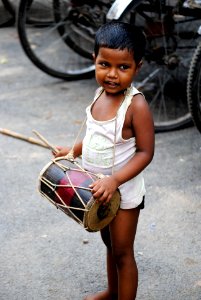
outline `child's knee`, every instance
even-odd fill
[[[116,262],[117,266],[119,266],[119,267],[128,263],[135,260],[134,256],[134,252],[133,249],[117,248],[114,247],[112,250],[113,256]]]

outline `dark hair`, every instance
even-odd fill
[[[127,49],[128,51],[133,53],[134,59],[138,64],[144,55],[145,51],[146,43],[146,39],[144,34],[141,29],[133,25],[126,23],[115,21],[111,21],[101,26],[96,33],[94,51],[96,57],[99,51],[99,48],[102,47],[113,49],[117,49],[122,50]]]

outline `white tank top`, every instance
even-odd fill
[[[126,113],[128,108],[131,103],[133,96],[140,93],[134,86],[127,89],[124,100],[119,109],[115,118],[105,121],[98,121],[93,118],[91,112],[92,105],[96,101],[103,91],[101,87],[96,92],[93,103],[86,108],[87,120],[86,124],[87,126],[86,134],[83,140],[82,153],[82,164],[84,169],[96,173],[101,173],[105,175],[112,175],[112,168],[114,171],[119,169],[123,166],[135,155],[136,149],[135,137],[126,140],[122,138],[122,130],[124,123]],[[120,207],[124,209],[134,208],[140,204],[145,193],[144,179],[142,172],[140,174],[120,186],[119,187],[121,198],[121,203]],[[116,139],[115,136],[115,130],[116,132]],[[115,147],[113,146],[115,141]]]

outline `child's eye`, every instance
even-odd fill
[[[121,65],[120,68],[122,70],[126,70],[130,67],[127,65]]]
[[[105,62],[100,62],[99,64],[103,67],[107,67],[109,65]]]

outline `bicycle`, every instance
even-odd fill
[[[195,125],[201,134],[201,43],[199,43],[192,58],[192,59],[189,70],[187,82],[187,95],[189,110],[192,116]]]
[[[143,28],[147,36],[147,49],[142,69],[134,84],[144,93],[153,114],[156,131],[167,131],[188,126],[192,119],[188,109],[186,91],[187,75],[191,59],[200,37],[197,32],[201,17],[201,10],[184,7],[180,2],[169,0],[164,1],[154,0],[115,1],[103,0],[96,1],[84,0],[63,0],[43,1],[49,4],[48,8],[53,20],[48,26],[43,26],[39,23],[35,27],[29,25],[26,21],[33,8],[40,10],[40,3],[36,0],[28,7],[28,0],[21,0],[18,13],[18,30],[21,43],[25,52],[34,64],[49,75],[67,80],[90,78],[94,75],[94,67],[92,57],[94,38],[97,28],[104,22],[115,19],[133,23]]]

